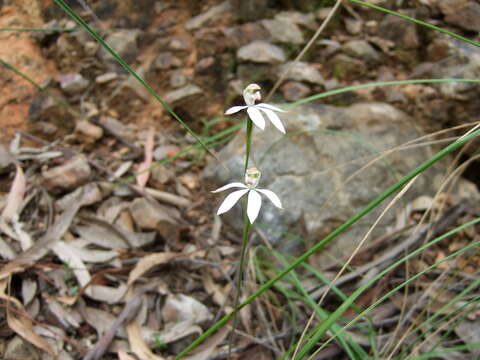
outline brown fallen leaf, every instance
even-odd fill
[[[12,330],[24,339],[45,352],[52,356],[56,356],[55,352],[47,342],[47,341],[34,332],[33,328],[33,324],[25,309],[19,300],[6,294],[5,290],[7,289],[9,279],[5,278],[0,281],[0,298],[5,300],[10,303],[6,308],[7,314],[7,324]]]
[[[145,157],[144,162],[139,165],[138,170],[139,173],[136,179],[139,186],[143,188],[147,183],[150,175],[150,171],[148,169],[152,166],[153,156],[154,143],[155,131],[151,126],[148,132],[147,137],[144,148],[145,150]]]
[[[16,165],[16,174],[10,189],[8,196],[6,205],[2,213],[2,217],[8,220],[13,221],[18,219],[18,212],[23,201],[26,189],[26,179],[22,169],[19,165]]]
[[[163,252],[161,253],[157,253],[151,254],[142,258],[136,265],[134,269],[130,272],[129,277],[127,284],[129,287],[139,278],[148,271],[154,267],[163,264],[167,263],[171,260],[184,254],[169,252]]]
[[[133,319],[126,327],[128,337],[132,352],[137,355],[138,358],[144,360],[165,360],[161,357],[153,354],[143,339],[141,332],[141,328],[137,321]]]

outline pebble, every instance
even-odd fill
[[[288,81],[281,87],[281,91],[283,96],[286,101],[296,101],[306,97],[307,96],[311,93],[311,89],[306,85],[300,82],[294,81]]]
[[[170,52],[167,52],[159,54],[155,60],[154,65],[156,69],[164,70],[172,68],[177,68],[181,66],[182,62],[179,58],[175,56]]]
[[[297,82],[308,82],[313,84],[322,85],[324,84],[324,80],[322,76],[318,70],[312,65],[308,63],[299,61],[295,62],[292,61],[287,63],[280,66],[280,70],[279,75],[280,76],[288,71],[285,79],[289,80],[293,80]]]
[[[58,81],[60,82],[60,86],[63,90],[69,94],[77,94],[81,92],[87,88],[90,82],[79,73],[73,73],[71,74],[63,74],[58,77]]]
[[[82,134],[95,140],[97,140],[103,137],[103,129],[100,127],[93,124],[86,120],[82,120],[76,123],[75,131]]]
[[[57,166],[42,172],[43,184],[48,190],[72,190],[86,183],[89,179],[91,175],[91,168],[85,155],[79,154],[66,161],[63,165]]]
[[[114,72],[107,72],[107,73],[100,75],[95,78],[95,82],[98,84],[104,84],[114,80],[118,78],[118,74]]]
[[[172,104],[188,97],[196,95],[199,95],[203,93],[203,90],[197,86],[193,84],[189,84],[187,85],[182,87],[176,90],[170,92],[165,95],[164,99],[167,103]]]
[[[281,63],[286,61],[286,56],[282,48],[279,47],[265,41],[257,40],[239,48],[237,52],[237,56],[239,60],[244,61],[248,61],[258,63],[265,63],[270,64]]]

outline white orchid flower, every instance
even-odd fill
[[[262,199],[260,193],[265,195],[275,206],[282,209],[283,208],[279,197],[271,191],[266,189],[257,189],[256,187],[260,179],[261,174],[259,170],[255,168],[248,168],[245,174],[245,184],[238,182],[231,183],[211,192],[216,193],[232,188],[242,188],[231,193],[224,199],[217,212],[217,215],[223,214],[231,209],[244,195],[248,194],[247,215],[251,224],[255,221],[258,216],[261,207]]]
[[[255,104],[255,101],[261,101],[260,86],[256,84],[250,84],[243,90],[243,95],[246,106],[234,106],[228,109],[225,113],[227,116],[238,112],[246,108],[249,116],[253,123],[261,129],[264,130],[265,126],[265,120],[262,114],[262,111],[278,130],[285,134],[286,132],[281,120],[275,112],[283,112],[285,111],[272,105],[264,103]]]

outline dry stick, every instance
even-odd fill
[[[126,304],[124,308],[120,314],[115,320],[110,329],[100,338],[96,344],[87,354],[82,360],[97,360],[101,358],[105,353],[108,349],[117,331],[123,324],[128,322],[134,319],[138,313],[141,307],[142,303],[142,295],[140,294],[134,297]]]
[[[329,283],[326,290],[323,294],[319,301],[316,303],[319,308],[329,291],[333,285],[337,285],[336,282],[347,268],[351,262],[377,225],[384,216],[397,201],[402,198],[405,193],[409,190],[418,177],[418,175],[408,182],[406,185],[389,203],[376,220],[359,243],[347,261],[341,269],[336,275],[334,279]],[[305,336],[307,331],[316,315],[316,312],[312,312],[312,313],[298,342],[296,347],[292,358],[296,358],[297,353]]]
[[[458,176],[474,161],[480,158],[480,154],[471,158],[456,169],[446,178],[437,192],[432,203],[435,203],[435,200],[445,187],[452,181]],[[404,317],[402,317],[397,326],[391,339],[395,338],[397,333],[401,330],[403,326],[408,319],[413,313],[416,309],[418,307],[414,305]],[[403,338],[397,341],[395,346],[386,360],[390,359],[402,343],[405,337],[401,337]],[[386,343],[381,351],[382,354],[387,351],[392,342],[391,340]],[[424,292],[424,295],[427,294],[431,286],[436,282],[432,282],[428,289]],[[446,270],[440,275],[441,276],[446,273]]]
[[[316,32],[302,50],[297,56],[294,60],[294,63],[298,61],[303,57],[326,27],[333,17],[335,13],[341,4],[343,0],[338,0],[337,2]],[[273,87],[267,95],[266,102],[278,88],[285,78],[290,72],[292,67],[287,67],[286,71],[282,74],[276,82]]]

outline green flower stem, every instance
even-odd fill
[[[408,182],[453,151],[480,135],[480,129],[458,139],[433,156],[387,189],[376,198],[369,203],[364,209],[358,212],[327,236],[295,260],[293,263],[267,282],[252,294],[234,310],[223,317],[200,336],[186,348],[176,356],[176,360],[180,359],[196,347],[230,320],[235,312],[237,312],[242,308],[247,305],[270,288],[292,270],[307,260],[312,255],[324,247],[339,235],[349,228],[394,193],[404,187]]]
[[[392,15],[399,17],[405,20],[407,20],[428,28],[445,34],[462,41],[470,44],[477,47],[480,47],[480,43],[474,41],[457,34],[423,21],[414,18],[391,10],[360,0],[349,0],[350,2],[383,12]]]
[[[245,159],[244,174],[248,168],[250,155],[251,149],[252,138],[253,124],[252,120],[249,118],[247,118],[246,131],[246,157]]]

